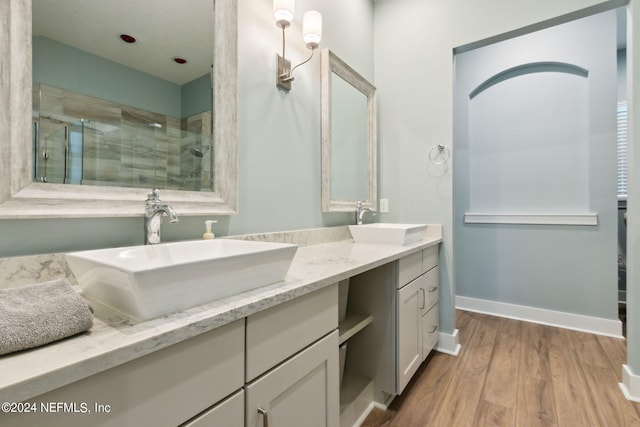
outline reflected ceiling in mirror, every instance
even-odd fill
[[[211,122],[212,118],[213,4],[211,0],[139,0],[134,2],[125,0],[33,0],[34,166],[34,180],[45,183],[74,184],[207,191],[213,191]]]

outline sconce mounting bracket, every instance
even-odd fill
[[[291,75],[291,61],[286,59],[280,55],[276,54],[277,58],[276,83],[277,87],[287,92],[291,91],[293,78]]]

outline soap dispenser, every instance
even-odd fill
[[[205,232],[202,236],[204,240],[211,240],[215,238],[215,236],[212,230],[212,224],[217,223],[217,220],[206,220],[205,223]]]

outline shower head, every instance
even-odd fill
[[[193,155],[199,158],[203,157],[205,152],[211,148],[211,146],[199,147],[198,147],[193,146],[189,147],[189,152]]]

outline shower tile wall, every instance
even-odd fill
[[[83,158],[83,184],[110,186],[143,187],[157,186],[164,188],[187,190],[211,189],[211,177],[199,176],[202,171],[210,174],[210,165],[201,165],[210,159],[210,150],[202,147],[210,146],[211,112],[205,112],[182,120],[45,85],[34,86],[34,108],[39,102],[40,110],[40,140],[62,128],[81,119],[92,121],[84,127]],[[195,147],[206,155],[201,158],[192,155],[189,149]],[[195,135],[186,134],[186,130],[199,133]]]

